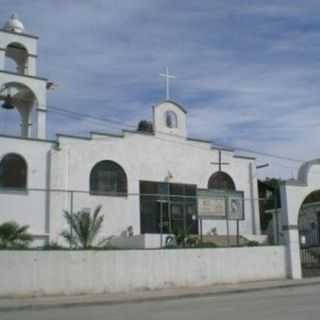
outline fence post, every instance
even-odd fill
[[[163,245],[163,213],[162,200],[160,200],[160,249],[162,249]]]
[[[237,219],[236,222],[237,238],[236,236],[237,246],[241,245],[240,244],[240,240],[239,227],[239,219]]]
[[[74,191],[70,191],[70,215],[73,215],[74,205]],[[73,235],[73,230],[71,224],[70,226],[70,232],[72,238]],[[72,248],[72,245],[70,241],[70,248]]]
[[[226,212],[226,220],[227,242],[227,246],[230,247],[230,237],[229,220],[229,210],[228,199],[226,195],[225,196]]]

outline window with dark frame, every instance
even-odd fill
[[[197,186],[193,185],[174,183],[168,183],[152,181],[140,181],[140,213],[141,233],[160,233],[161,231],[160,223],[162,215],[163,230],[164,233],[178,230],[186,232],[190,234],[198,234],[197,199],[196,201]],[[170,230],[170,224],[172,229]]]
[[[121,195],[125,196],[127,193],[127,179],[125,171],[123,170],[121,166],[114,162],[109,160],[105,160],[96,164],[93,168],[90,175],[90,193],[95,194],[108,195]]]
[[[235,191],[236,190],[235,185],[231,177],[227,174],[224,172],[220,171],[215,173],[210,177],[210,178],[208,182],[208,189],[225,190],[231,191]]]
[[[0,165],[0,188],[26,189],[27,185],[27,165],[23,157],[17,154],[8,154],[1,160]]]

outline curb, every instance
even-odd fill
[[[294,288],[320,285],[320,279],[312,282],[294,283],[289,283],[267,286],[248,288],[226,289],[222,289],[221,291],[195,292],[191,292],[189,293],[164,296],[159,296],[135,298],[107,300],[94,301],[78,301],[68,302],[46,303],[39,303],[11,306],[0,306],[0,312],[10,312],[28,310],[44,310],[49,309],[70,308],[75,307],[98,306],[107,306],[127,304],[136,304],[148,302],[175,300],[178,300],[192,298],[199,298],[219,296],[234,294],[239,294],[255,292],[271,291],[272,290]]]

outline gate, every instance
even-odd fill
[[[303,274],[304,277],[309,277],[320,276],[320,234],[318,228],[312,228],[308,230],[304,230],[300,231],[300,244],[301,242],[300,251],[301,259]]]

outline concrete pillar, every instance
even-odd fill
[[[286,245],[287,253],[287,263],[289,276],[293,279],[301,279],[302,277],[301,259],[300,254],[300,241],[298,227],[297,223],[298,219],[298,212],[296,212],[299,208],[290,212],[288,208],[288,193],[287,186],[284,184],[280,186],[281,202],[281,212],[282,228],[282,232],[284,236],[284,244]]]
[[[260,215],[259,208],[259,199],[258,192],[257,187],[258,189],[257,183],[255,178],[256,176],[256,170],[254,165],[253,167],[253,163],[249,163],[249,176],[250,192],[250,196],[251,202],[250,200],[251,205],[252,221],[252,233],[256,235],[260,235],[261,233]]]
[[[0,70],[4,70],[5,68],[5,50],[2,50],[0,47]]]
[[[31,137],[32,135],[32,114],[30,109],[28,108],[24,108],[26,109],[20,109],[19,112],[21,116],[21,136],[24,137]]]
[[[46,122],[47,110],[42,108],[37,108],[37,130],[36,134],[37,138],[42,139],[46,139],[47,134],[46,129]]]
[[[299,235],[298,226],[285,226],[284,225],[283,230],[285,236],[287,247],[287,254],[288,268],[289,274],[292,279],[301,279],[302,277],[301,259],[300,254],[300,242]]]
[[[35,76],[37,75],[36,64],[36,57],[31,56],[29,55],[27,63],[27,74],[31,76]]]
[[[273,238],[273,242],[274,244],[278,244],[279,242],[279,228],[278,213],[278,209],[277,211],[276,207],[272,213],[272,226]]]
[[[36,137],[40,139],[46,139],[47,134],[46,129],[47,106],[46,95],[46,86],[44,85],[42,89],[42,90],[37,93],[37,98],[36,119],[37,123],[36,130]]]

